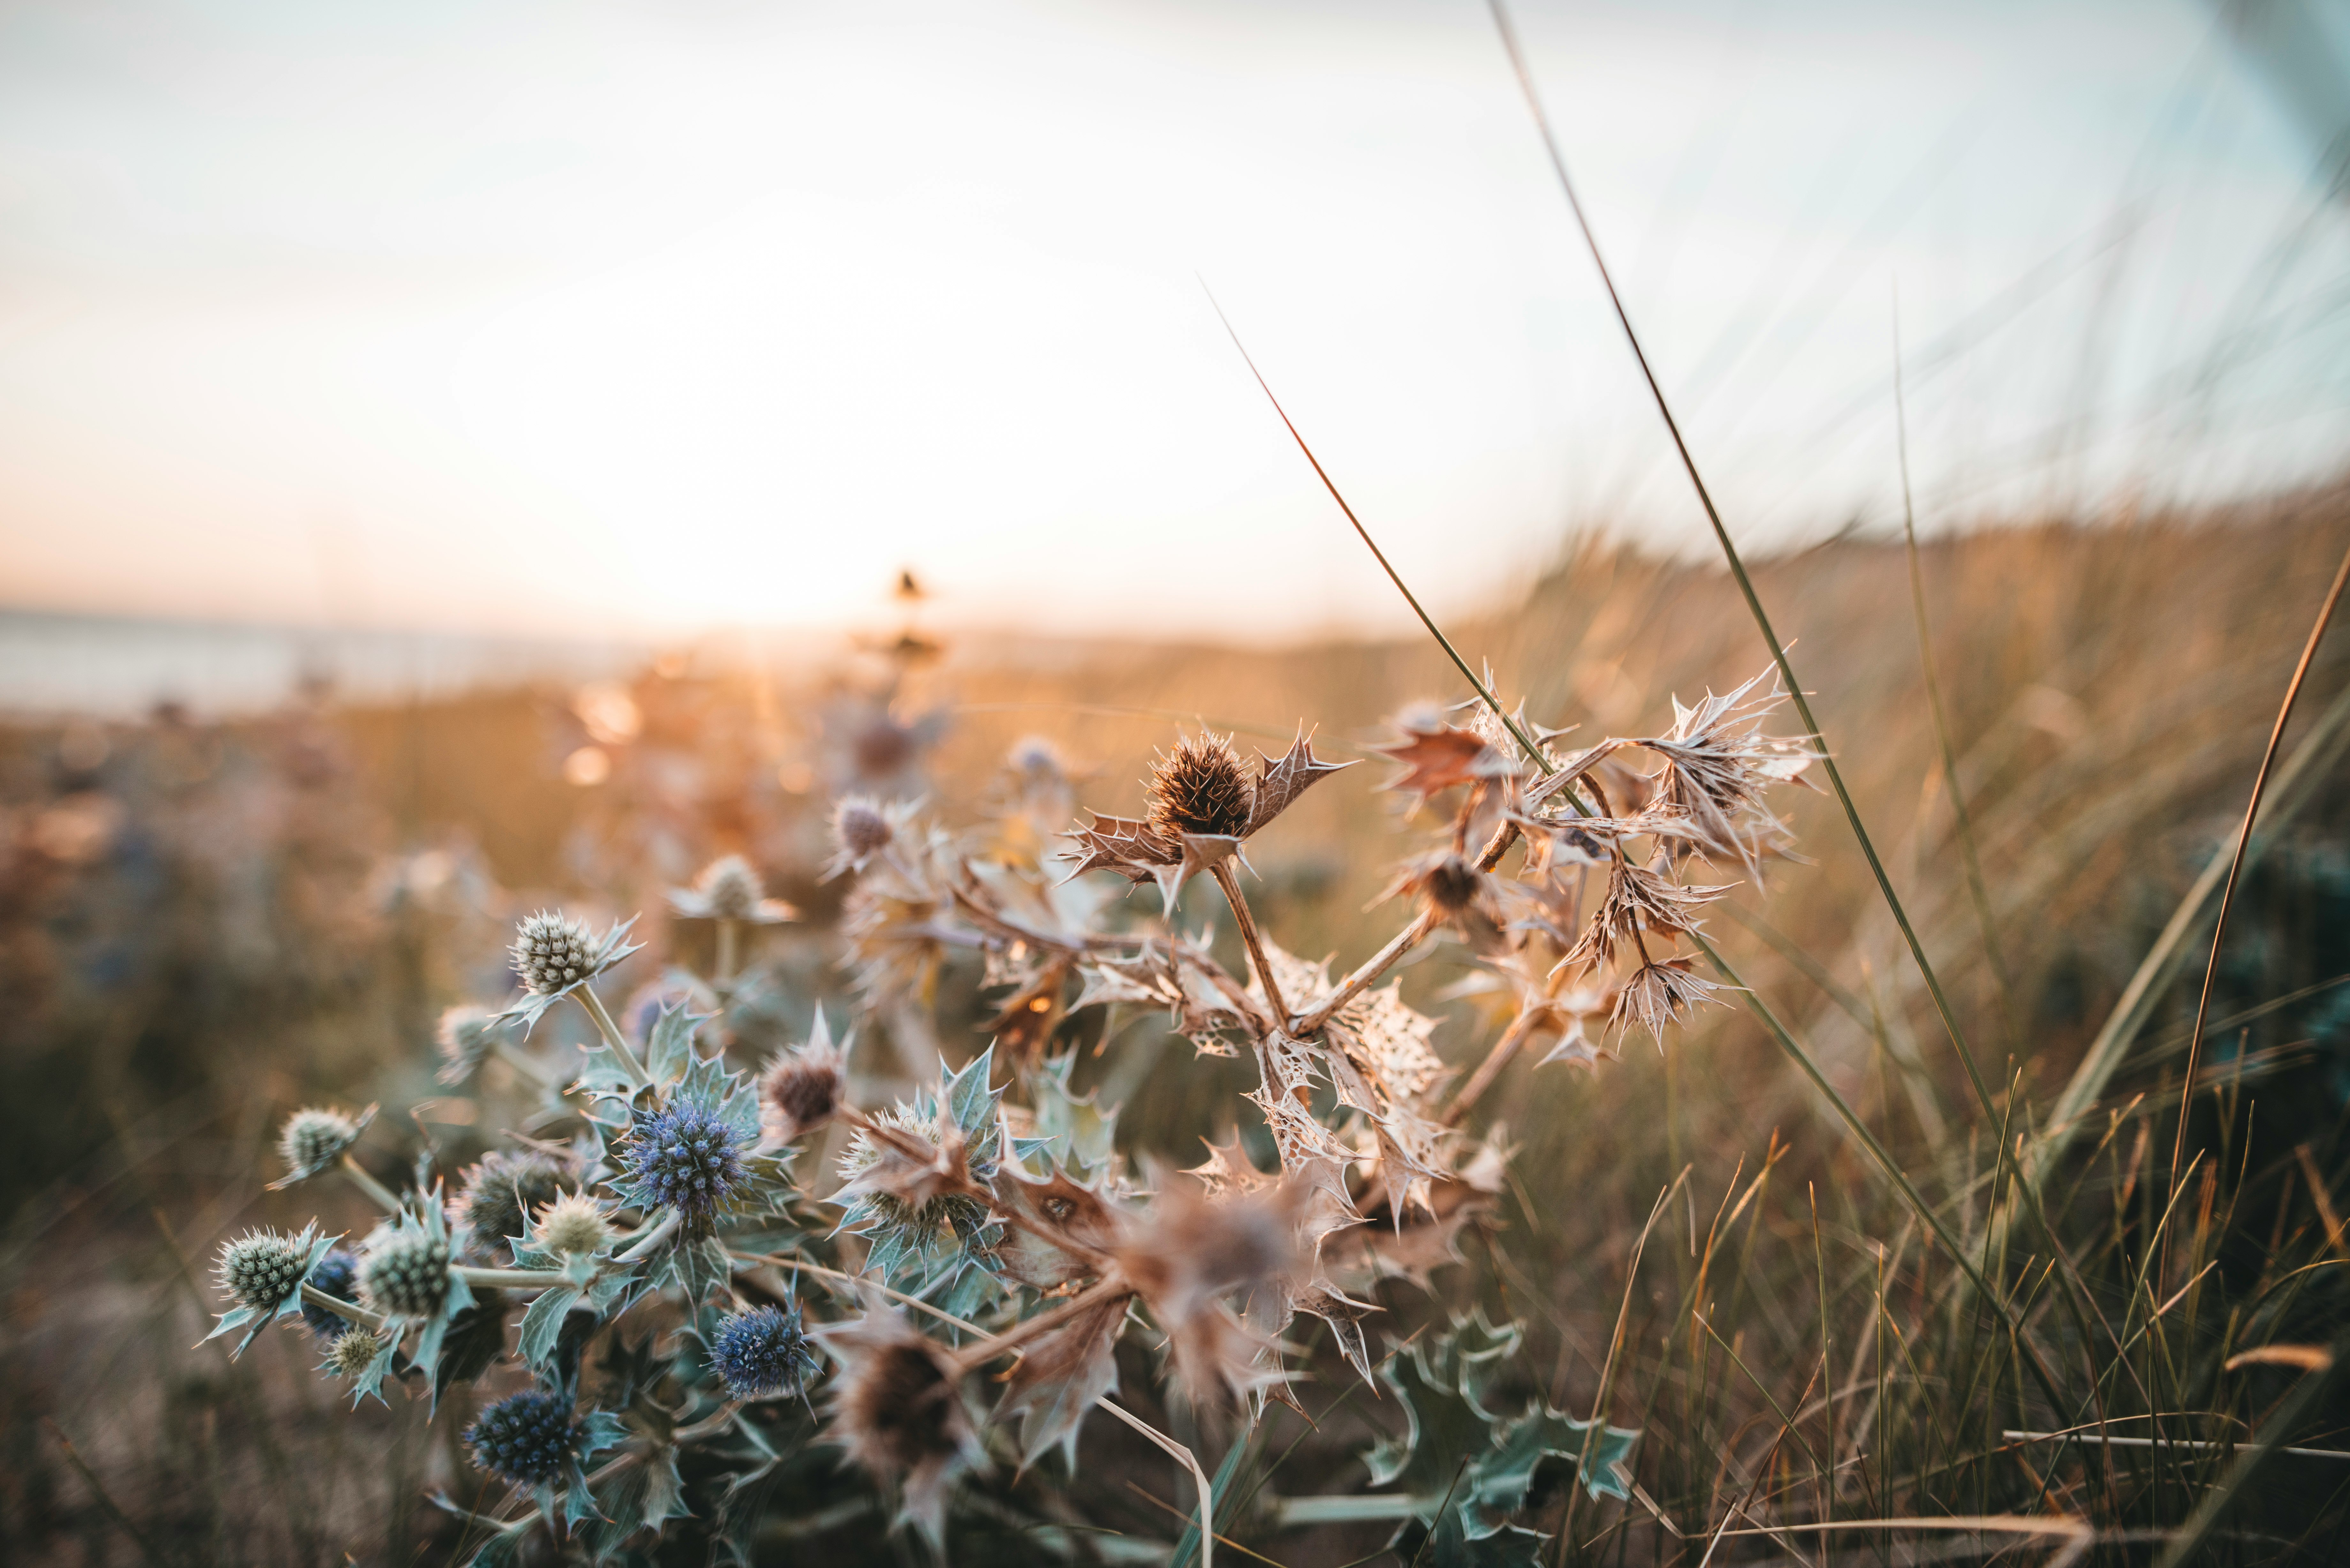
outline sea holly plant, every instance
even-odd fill
[[[1368,1385],[1388,1436],[1368,1449],[1364,1517],[1410,1516],[1400,1542],[1439,1563],[1523,1563],[1540,1540],[1538,1469],[1572,1472],[1592,1498],[1626,1499],[1638,1433],[1512,1394],[1519,1328],[1471,1316],[1430,1331],[1396,1321],[1496,1210],[1509,1150],[1502,1129],[1471,1123],[1481,1098],[1520,1052],[1594,1069],[1631,1030],[1662,1038],[1715,991],[1681,950],[1710,905],[1785,848],[1769,792],[1799,779],[1812,750],[1762,728],[1783,695],[1756,680],[1686,708],[1661,732],[1583,745],[1492,707],[1407,712],[1382,744],[1409,834],[1386,892],[1404,911],[1390,939],[1348,970],[1294,955],[1250,907],[1249,851],[1309,791],[1340,772],[1302,729],[1282,753],[1245,761],[1227,736],[1172,735],[1133,815],[1077,816],[1075,785],[1052,748],[1024,742],[987,795],[983,820],[955,829],[919,805],[853,795],[835,807],[838,962],[862,1015],[839,1033],[821,1005],[795,1042],[754,1063],[737,1030],[754,992],[771,1008],[778,973],[737,976],[743,931],[789,918],[746,860],[723,858],[671,900],[679,918],[721,922],[718,975],[668,969],[615,1018],[598,992],[635,952],[632,919],[603,930],[557,910],[522,920],[509,954],[520,993],[508,1005],[452,1011],[442,1029],[442,1082],[487,1097],[521,1091],[523,1128],[453,1173],[429,1147],[400,1180],[382,1180],[369,1113],[302,1110],[284,1128],[285,1186],[339,1173],[383,1213],[355,1249],[318,1231],[248,1233],[223,1250],[224,1334],[300,1315],[357,1399],[397,1385],[456,1407],[466,1449],[493,1488],[450,1508],[484,1563],[555,1553],[601,1561],[686,1527],[742,1563],[770,1524],[813,1535],[841,1513],[776,1520],[785,1499],[861,1498],[942,1553],[961,1518],[1068,1541],[1071,1503],[1036,1511],[1034,1472],[1076,1471],[1097,1412],[1173,1456],[1199,1483],[1192,1545],[1207,1568],[1225,1531],[1198,1453],[1127,1408],[1139,1371],[1222,1442],[1319,1373]],[[1102,1082],[1139,1082],[1125,1055],[1170,1037],[1254,1069],[1222,1137],[1190,1168],[1128,1158],[1116,1106],[1078,1084],[1083,1044],[1111,1056]],[[938,1039],[940,977],[951,967],[976,980],[993,1015],[932,1076],[881,1096],[854,1091],[855,1038]],[[1433,943],[1448,945],[1493,1019],[1491,1043],[1451,1040],[1408,998],[1398,968]],[[560,1070],[526,1036],[567,1001],[594,1027],[595,1044]]]

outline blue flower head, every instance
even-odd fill
[[[478,1467],[522,1485],[539,1486],[560,1477],[578,1449],[582,1425],[572,1418],[570,1403],[559,1396],[542,1390],[530,1390],[507,1397],[484,1408],[463,1436]]]
[[[328,1252],[313,1268],[307,1282],[323,1293],[341,1300],[357,1303],[357,1259],[350,1251],[338,1248]],[[317,1337],[330,1344],[338,1339],[352,1325],[347,1319],[325,1308],[306,1303],[300,1311],[304,1321]]]
[[[744,1399],[777,1394],[797,1395],[817,1361],[797,1310],[768,1306],[724,1318],[712,1341],[712,1364],[734,1398]]]
[[[741,1154],[745,1136],[712,1109],[682,1102],[653,1114],[638,1113],[633,1129],[622,1150],[624,1173],[635,1201],[649,1206],[666,1206],[679,1210],[691,1232],[705,1231],[719,1210],[732,1206],[751,1177]]]

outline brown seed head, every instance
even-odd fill
[[[829,1123],[838,1109],[844,1084],[842,1054],[826,1040],[779,1054],[764,1071],[759,1081],[763,1131],[775,1144],[790,1143]]]
[[[744,919],[756,918],[765,896],[758,873],[742,856],[730,854],[714,861],[702,871],[697,885],[713,918]]]
[[[834,830],[837,845],[843,853],[860,863],[888,846],[894,836],[894,826],[881,807],[868,796],[849,796],[841,800],[835,811]]]
[[[1186,834],[1238,836],[1247,829],[1253,805],[1255,789],[1240,758],[1227,740],[1204,732],[1196,737],[1186,737],[1157,763],[1148,785],[1149,826],[1170,841]]]
[[[1457,914],[1471,906],[1481,890],[1482,877],[1476,867],[1459,855],[1448,855],[1426,870],[1420,888],[1431,904],[1447,915]]]

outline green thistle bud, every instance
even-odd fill
[[[559,1256],[590,1256],[608,1245],[613,1233],[600,1203],[585,1194],[571,1192],[546,1205],[539,1215],[535,1241],[540,1250]]]
[[[542,911],[521,921],[511,952],[513,967],[529,992],[550,996],[597,973],[596,942],[586,924],[557,913]]]
[[[241,1305],[260,1313],[272,1312],[298,1287],[307,1262],[307,1246],[304,1241],[265,1230],[254,1231],[224,1244],[217,1268],[223,1290]]]
[[[350,1378],[361,1376],[383,1352],[388,1343],[384,1336],[373,1329],[355,1324],[335,1340],[325,1365],[326,1369],[337,1377]]]
[[[378,1241],[365,1253],[359,1269],[362,1297],[375,1309],[394,1316],[431,1317],[440,1311],[449,1292],[451,1255],[446,1239],[414,1230],[401,1230]]]
[[[306,1107],[289,1116],[281,1131],[278,1150],[287,1168],[287,1183],[306,1179],[329,1168],[352,1146],[372,1115],[372,1108],[359,1118],[323,1107]]]

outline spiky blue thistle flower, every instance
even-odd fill
[[[328,1252],[314,1266],[307,1282],[322,1293],[357,1304],[357,1259],[351,1252],[338,1248]],[[352,1325],[348,1320],[323,1307],[305,1302],[300,1313],[305,1322],[317,1337],[330,1344],[340,1338]]]
[[[692,1231],[704,1231],[720,1210],[730,1207],[751,1177],[741,1154],[746,1137],[711,1108],[686,1102],[651,1114],[640,1112],[621,1152],[625,1173],[638,1202],[676,1209]]]
[[[477,1467],[518,1483],[538,1487],[558,1478],[577,1454],[583,1426],[573,1418],[570,1402],[553,1393],[534,1389],[512,1395],[485,1407],[463,1435]]]
[[[734,1398],[744,1399],[777,1394],[797,1395],[817,1361],[797,1310],[770,1306],[725,1317],[712,1341],[712,1364]]]

